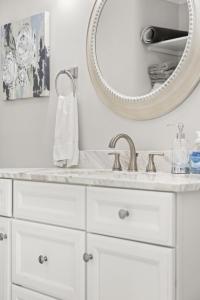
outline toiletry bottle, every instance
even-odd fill
[[[173,142],[172,149],[172,173],[175,174],[188,174],[189,172],[189,155],[186,138],[185,137],[184,129],[184,125],[183,123],[179,123],[178,126],[178,132]]]
[[[195,132],[197,133],[197,140],[196,138],[194,148],[190,155],[190,169],[191,173],[196,174],[200,174],[200,131]]]

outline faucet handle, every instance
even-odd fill
[[[136,152],[135,165],[135,169],[136,173],[138,170],[138,160],[139,154],[140,153]]]
[[[154,159],[155,156],[164,156],[164,153],[149,153],[148,163],[146,168],[146,172],[155,172],[157,171]]]
[[[112,153],[108,153],[108,155],[114,155],[114,163],[112,169],[114,171],[122,171],[122,168],[120,160],[120,153],[116,152],[110,152]]]

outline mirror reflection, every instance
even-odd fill
[[[107,0],[106,2],[99,21],[96,39],[96,48],[98,63],[103,77],[109,86],[120,94],[133,97],[146,95],[147,94],[163,85],[174,72],[183,54],[187,41],[189,26],[189,17],[187,0]]]

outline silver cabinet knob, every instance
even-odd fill
[[[0,241],[6,240],[7,238],[7,234],[1,233],[0,234]]]
[[[123,220],[128,217],[130,216],[130,214],[128,210],[121,209],[119,212],[119,218]]]
[[[42,264],[43,264],[48,261],[48,260],[47,256],[40,255],[38,259],[39,263]]]
[[[93,259],[93,255],[91,254],[86,253],[83,255],[83,259],[86,263]]]

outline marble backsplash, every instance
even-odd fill
[[[120,157],[121,164],[124,170],[126,170],[128,165],[129,157],[129,151],[125,151],[119,150],[112,149],[108,150],[89,150],[81,151],[80,154],[80,161],[79,168],[90,169],[112,169],[114,158],[113,156],[108,155],[108,153],[113,152],[117,152],[121,154]],[[149,153],[164,153],[164,156],[156,156],[155,159],[155,164],[158,172],[171,172],[171,151],[138,151],[138,167],[139,171],[145,171],[148,161],[148,157]]]

